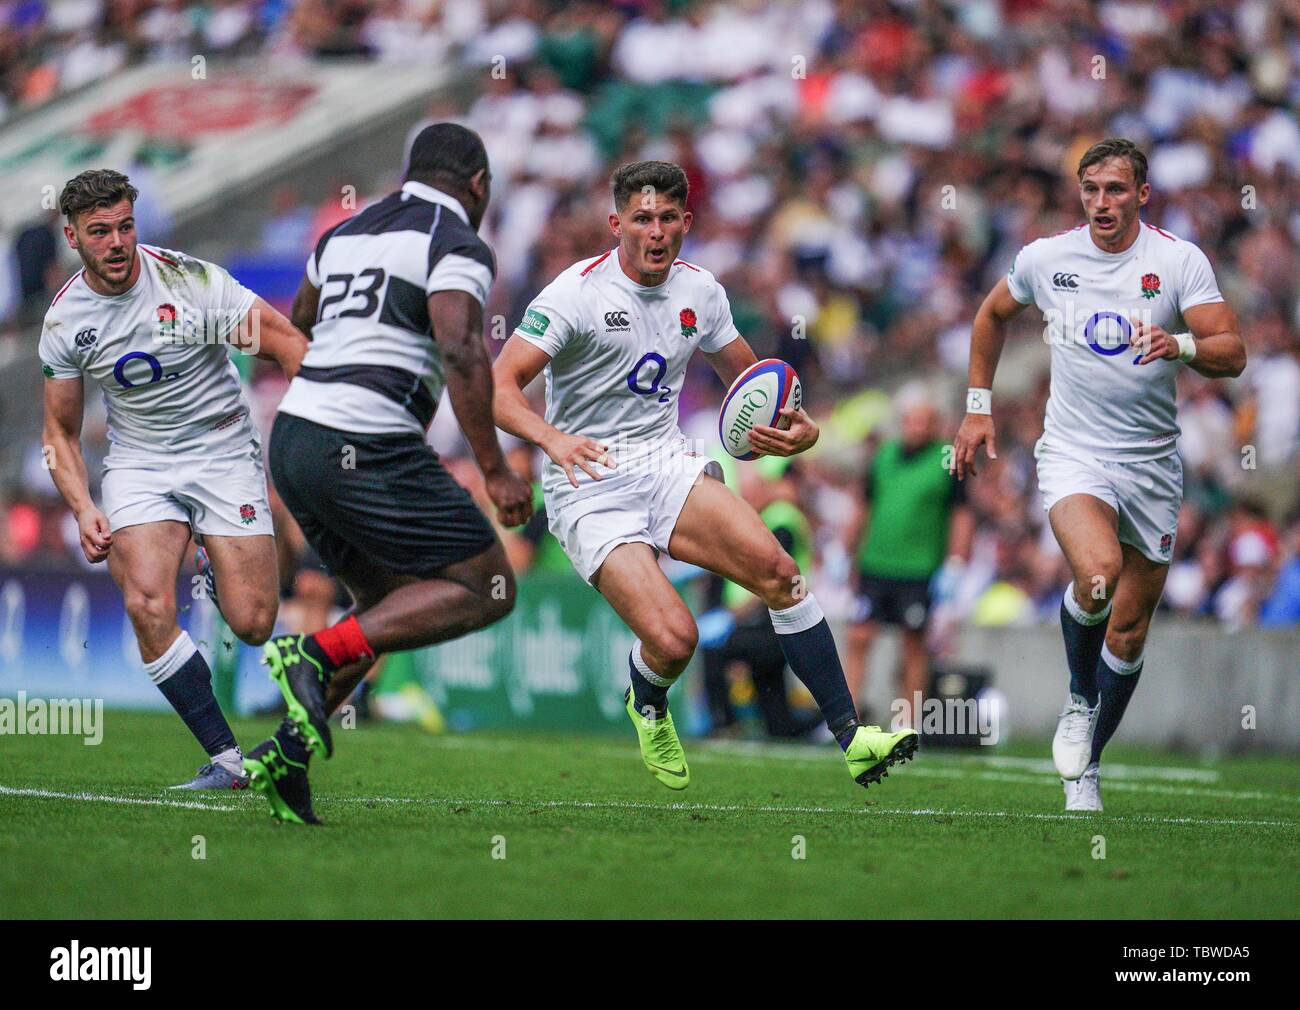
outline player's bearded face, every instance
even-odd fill
[[[633,195],[621,214],[612,217],[611,224],[619,238],[626,261],[642,274],[652,276],[665,274],[677,257],[692,219],[692,213],[683,210],[679,203],[656,194]]]
[[[135,262],[137,238],[134,226],[133,207],[129,201],[124,200],[110,207],[93,209],[78,215],[75,228],[70,228],[77,249],[87,269],[112,286],[123,285],[130,276]]]
[[[1149,184],[1137,185],[1131,165],[1126,158],[1110,158],[1100,163],[1089,166],[1080,182],[1080,194],[1093,237],[1103,244],[1120,240],[1134,227],[1141,207],[1146,201],[1149,191]]]

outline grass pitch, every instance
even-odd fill
[[[275,824],[256,794],[167,793],[164,786],[185,779],[198,762],[193,743],[173,715],[109,712],[100,747],[69,737],[0,737],[0,916],[6,917],[774,917],[1294,917],[1300,899],[1300,763],[1283,758],[1235,758],[1212,762],[1114,747],[1103,766],[1104,815],[1066,814],[1046,743],[961,753],[929,749],[866,792],[851,782],[836,749],[686,743],[693,781],[686,793],[672,794],[655,783],[640,763],[631,729],[625,739],[486,734],[433,737],[400,725],[336,730],[336,758],[312,762],[317,811],[327,826],[314,829]],[[246,747],[267,735],[274,723],[242,720],[234,727]]]

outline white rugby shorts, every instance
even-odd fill
[[[1035,448],[1039,486],[1045,509],[1050,510],[1058,501],[1072,494],[1087,494],[1106,502],[1118,514],[1118,539],[1137,548],[1147,559],[1168,565],[1172,558],[1183,491],[1183,472],[1180,458],[1176,452],[1153,460],[1131,462],[1099,459],[1078,448],[1062,449],[1047,445],[1041,438]]]
[[[598,486],[576,500],[560,498],[553,509],[551,499],[547,503],[549,527],[581,576],[590,582],[613,549],[624,543],[644,542],[661,552],[667,552],[670,538],[690,491],[706,473],[720,481],[723,477],[720,465],[709,457],[695,452],[683,451],[666,454],[650,469],[628,474],[611,474],[603,477]]]
[[[106,459],[102,483],[103,508],[113,532],[125,527],[170,520],[187,523],[196,534],[219,536],[273,535],[273,527],[260,444],[254,441],[245,450],[208,457],[168,456]]]

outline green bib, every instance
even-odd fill
[[[900,579],[928,579],[942,566],[947,550],[953,478],[944,465],[944,443],[935,441],[910,456],[904,456],[901,441],[891,440],[880,447],[872,467],[872,500],[868,534],[858,553],[859,568],[864,572],[877,577]]]

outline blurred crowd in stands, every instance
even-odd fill
[[[231,55],[456,62],[459,82],[474,86],[466,102],[438,101],[428,116],[458,119],[482,133],[493,162],[493,202],[483,230],[500,266],[487,316],[504,316],[507,334],[537,290],[572,262],[608,249],[609,171],[624,161],[658,157],[686,167],[695,221],[682,256],[713,271],[727,287],[737,324],[759,353],[788,359],[800,373],[824,441],[799,472],[800,497],[816,531],[819,599],[850,583],[855,502],[872,449],[895,425],[894,395],[927,396],[946,414],[942,438],[953,436],[964,391],[969,326],[980,301],[1024,243],[1081,222],[1074,166],[1085,147],[1104,136],[1128,136],[1147,150],[1153,194],[1143,218],[1203,247],[1241,321],[1251,360],[1242,378],[1211,383],[1185,368],[1179,385],[1186,500],[1163,606],[1232,627],[1300,622],[1300,51],[1298,0],[1124,2],[1072,0],[738,0],[734,2],[463,0],[149,2],[145,0],[0,1],[0,122],[137,61]],[[1032,448],[1042,428],[1048,353],[1033,309],[1012,330],[995,393],[999,455],[967,489],[978,523],[969,564],[948,593],[959,619],[996,624],[1055,620],[1066,573],[1037,496]],[[19,487],[5,488],[0,562],[76,563],[75,526],[63,513],[33,442]],[[323,230],[348,214],[336,194],[277,193],[257,252],[300,263]],[[11,255],[23,301],[42,310],[69,266],[54,217],[23,230]],[[686,433],[705,439],[714,428],[720,386],[704,365],[681,392]],[[431,438],[469,484],[449,410],[442,410]],[[269,422],[283,382],[260,369],[252,386],[259,414]],[[103,451],[102,416],[90,413],[86,440],[92,474]],[[378,197],[400,181],[396,170],[365,196]]]

